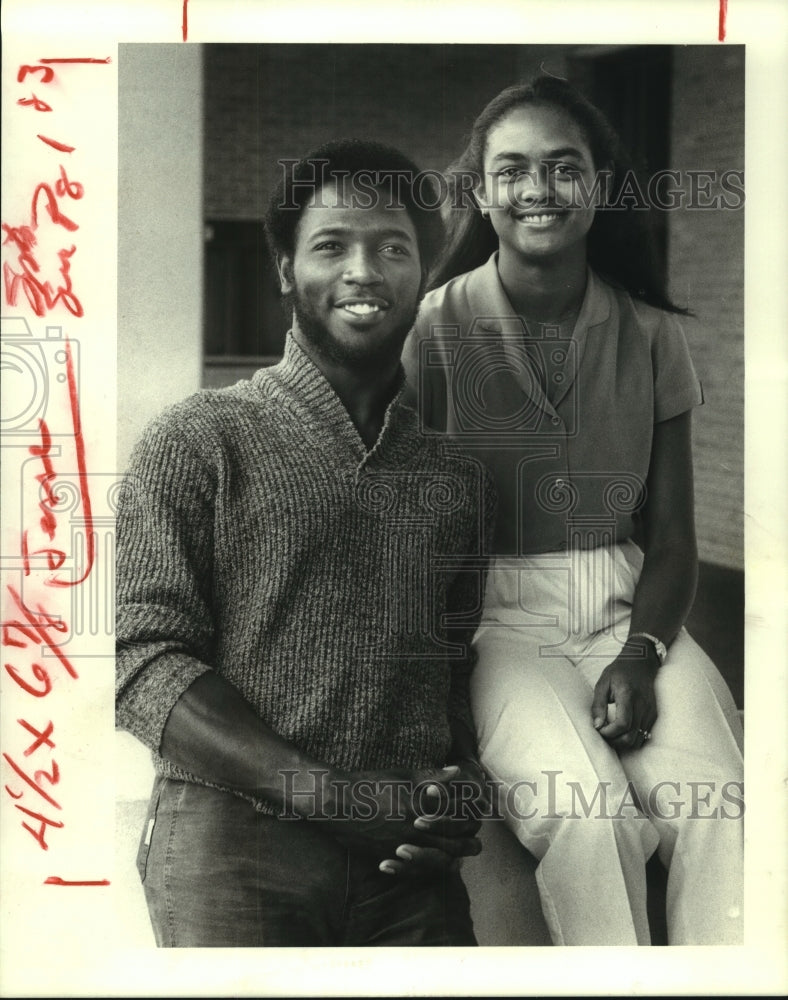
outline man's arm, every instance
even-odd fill
[[[454,774],[454,769],[426,770],[396,769],[348,773],[309,756],[274,732],[259,716],[232,685],[213,671],[199,677],[175,704],[165,727],[160,750],[162,756],[208,782],[273,804],[281,814],[322,822],[327,830],[347,846],[385,857],[406,839],[434,850],[445,868],[455,857],[478,852],[472,831],[456,829],[451,835],[422,830],[415,825],[418,815],[413,804],[413,790],[427,782],[446,786]],[[354,793],[364,783],[364,813],[354,815]],[[390,808],[393,787],[400,788],[398,801],[402,812]]]
[[[382,857],[405,838],[416,838],[445,852],[447,859],[476,850],[472,836],[429,836],[414,829],[416,814],[407,793],[424,781],[445,782],[450,774],[439,771],[344,773],[306,755],[273,731],[232,684],[212,669],[215,625],[212,610],[214,507],[217,473],[209,459],[196,454],[178,430],[184,420],[159,420],[144,436],[133,457],[118,509],[117,592],[118,596],[117,723],[189,775],[256,801],[265,800],[296,816],[314,813],[317,793],[322,792],[324,821],[333,834],[351,846],[374,851]],[[365,794],[380,801],[370,820],[355,820],[349,799],[360,781],[373,785]],[[391,781],[403,784],[404,819],[394,820],[385,800]]]
[[[175,702],[200,675],[211,669],[215,639],[215,626],[211,610],[211,584],[214,574],[213,539],[216,474],[210,463],[194,452],[179,430],[188,418],[176,409],[156,420],[145,432],[133,452],[119,498],[116,522],[116,726],[130,732],[153,751],[158,751],[164,726]]]

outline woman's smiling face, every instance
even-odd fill
[[[542,257],[557,254],[584,240],[593,222],[601,183],[588,143],[581,129],[565,111],[552,105],[531,104],[514,109],[489,131],[484,158],[484,187],[476,192],[480,207],[488,213],[502,248],[527,257]]]

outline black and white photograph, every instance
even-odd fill
[[[4,697],[3,924],[24,942],[33,904],[64,924],[61,973],[36,974],[34,995],[228,995],[598,995],[769,993],[787,982],[778,942],[784,929],[784,738],[784,546],[784,343],[775,333],[785,235],[754,226],[775,214],[752,189],[752,148],[759,178],[780,111],[760,101],[775,54],[769,39],[735,30],[734,4],[675,4],[692,16],[613,27],[620,4],[602,4],[611,30],[560,30],[543,3],[475,33],[447,3],[444,35],[429,26],[342,34],[355,9],[321,14],[325,29],[266,31],[266,10],[200,31],[200,2],[173,4],[171,35],[161,35],[161,8],[108,47],[97,27],[61,49],[15,47],[2,83],[11,139],[36,148],[28,172],[4,165],[13,190],[3,203],[3,405]],[[111,943],[88,978],[66,968],[105,926]],[[106,78],[97,107],[117,106],[108,131],[86,109]],[[709,31],[700,35],[694,19],[705,5]]]

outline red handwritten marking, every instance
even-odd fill
[[[23,569],[25,576],[29,576],[31,569],[31,557],[42,556],[46,558],[47,562],[47,568],[50,572],[61,568],[66,560],[66,553],[61,550],[53,548],[46,548],[30,551],[28,540],[28,531],[26,530],[22,533],[21,552],[23,563]]]
[[[32,777],[7,753],[3,753],[2,757],[23,781],[53,807],[60,810],[62,806],[41,786],[45,780],[51,786],[59,783],[60,771],[57,762],[50,758],[51,771],[40,768],[35,770]],[[39,820],[38,830],[26,823],[21,824],[36,840],[42,849],[47,850],[45,835],[48,826],[63,827],[63,823],[52,819],[18,804],[18,800],[26,793],[14,791],[7,783],[3,788],[15,802],[15,807],[29,816]],[[30,756],[44,746],[54,749],[55,745],[54,740],[50,739],[54,729],[54,724],[50,720],[42,732],[23,719],[17,719],[18,723],[37,738],[24,752],[25,758]]]
[[[111,884],[109,879],[95,880],[65,880],[57,876],[50,876],[42,883],[46,885],[69,886],[108,886]]]
[[[41,80],[42,83],[49,83],[54,79],[55,75],[54,70],[46,66],[39,65],[35,66],[29,65],[21,65],[17,75],[17,82],[23,82],[27,75],[32,73],[41,72],[42,75]]]
[[[37,770],[32,778],[28,775],[22,769],[7,753],[2,753],[3,757],[17,774],[34,790],[38,792],[49,804],[58,809],[62,808],[59,803],[40,787],[39,778],[45,778],[53,785],[59,783],[59,769],[57,763],[53,761],[51,774],[43,770]]]
[[[72,678],[76,679],[79,675],[68,659],[47,635],[47,628],[62,633],[67,632],[68,628],[65,622],[50,615],[39,604],[37,612],[32,612],[26,608],[19,594],[12,585],[7,584],[7,589],[25,621],[9,621],[2,624],[3,645],[27,647],[27,643],[20,643],[9,638],[9,629],[15,629],[27,639],[41,643],[58,659],[63,667]],[[33,664],[33,672],[37,680],[44,680],[41,674],[36,672],[36,666],[48,679],[48,673],[38,664]],[[6,669],[19,683],[18,671],[6,664]]]
[[[52,735],[54,727],[51,721],[48,722],[46,728],[43,732],[39,731],[24,719],[18,719],[17,722],[37,738],[24,752],[24,756],[29,756],[37,750],[41,746],[47,746],[54,749],[55,743],[49,737]]]
[[[95,558],[95,541],[93,529],[92,507],[88,485],[88,477],[84,439],[82,428],[78,394],[70,341],[65,338],[66,370],[71,416],[77,459],[78,476],[85,523],[85,533],[87,550],[85,571],[79,579],[71,581],[60,580],[55,577],[47,580],[47,584],[53,586],[76,586],[84,582],[92,570]]]
[[[67,337],[64,341],[66,377],[69,397],[69,404],[76,456],[80,498],[83,510],[86,536],[86,565],[84,574],[77,580],[64,580],[53,575],[44,582],[49,586],[75,586],[84,582],[91,571],[95,560],[95,539],[93,531],[92,506],[89,488],[85,446],[71,345]],[[41,460],[42,470],[35,477],[41,488],[43,495],[38,504],[40,512],[39,527],[50,541],[54,541],[58,524],[55,509],[60,501],[54,488],[57,478],[57,473],[51,459],[52,439],[47,422],[39,418],[40,444],[31,444],[27,450],[32,456]],[[26,528],[21,535],[21,549],[25,575],[30,576],[32,556],[46,557],[49,571],[61,570],[67,555],[61,548],[45,547],[30,551],[29,532]]]
[[[6,261],[3,267],[3,273],[6,290],[6,300],[9,305],[16,306],[20,284],[36,316],[42,316],[61,301],[71,314],[80,318],[85,314],[81,303],[72,290],[69,259],[76,251],[76,246],[72,245],[69,249],[60,250],[57,255],[61,265],[58,271],[65,283],[54,290],[50,281],[41,282],[31,271],[38,271],[38,263],[28,254],[22,254],[19,259],[22,266],[22,273],[15,273]],[[21,230],[7,230],[17,244],[20,245],[17,235]]]
[[[84,195],[84,187],[81,183],[69,180],[64,168],[61,164],[60,169],[60,176],[55,183],[55,189],[59,197],[66,195],[75,200],[81,199]]]
[[[719,7],[719,28],[718,37],[720,42],[725,42],[726,33],[727,0],[720,0]]]
[[[32,199],[29,225],[12,227],[2,223],[3,245],[14,244],[20,252],[18,261],[23,273],[17,274],[4,262],[3,269],[7,303],[15,306],[20,284],[38,316],[61,300],[73,315],[83,315],[82,306],[71,291],[70,258],[76,251],[75,245],[57,252],[64,284],[55,291],[50,283],[34,277],[41,270],[32,250],[38,243],[39,210],[41,200],[52,222],[73,233],[80,226],[62,212],[58,197],[82,198],[85,189],[78,182],[70,181],[62,164],[59,178],[53,186],[43,182],[36,186]],[[73,679],[78,676],[69,661],[55,645],[53,633],[69,631],[65,623],[39,605],[31,611],[13,587],[7,586],[20,616],[2,623],[2,645],[24,649],[31,643],[46,646]],[[65,580],[55,576],[43,582],[56,586],[75,586],[81,584],[91,572],[95,558],[95,543],[81,420],[71,344],[66,340],[65,351],[70,410],[77,461],[80,493],[87,531],[85,572],[79,580]],[[41,444],[30,448],[30,453],[41,459],[42,471],[35,477],[41,488],[39,527],[53,541],[59,523],[53,510],[60,500],[54,488],[56,473],[50,458],[51,438],[46,421],[39,421]],[[62,806],[45,788],[60,783],[60,771],[57,761],[49,757],[48,768],[35,769],[29,773],[8,753],[2,752],[2,758],[20,779],[56,810]],[[49,850],[46,837],[49,827],[62,828],[65,824],[18,803],[24,795],[6,785],[5,790],[15,802],[15,807],[37,823],[22,822],[22,827],[31,834],[43,850]],[[53,687],[49,671],[38,662],[28,663],[28,670],[38,686],[28,682],[13,664],[5,663],[6,672],[26,692],[37,698],[46,697]],[[38,75],[40,84],[50,84],[55,78],[55,72],[47,63],[110,63],[110,57],[102,58],[54,58],[41,60],[41,65],[19,65],[17,79],[20,84],[30,75]],[[49,720],[43,730],[20,718],[16,721],[35,738],[23,752],[26,759],[43,747],[54,749],[53,722]],[[17,105],[39,112],[52,112],[52,106],[32,92],[30,96],[18,98]],[[67,556],[58,549],[39,550],[35,555],[46,555],[50,571],[61,568]],[[109,880],[67,881],[53,875],[44,884],[67,885],[109,885]],[[37,134],[39,140],[62,153],[72,153],[76,148],[45,135]],[[27,528],[22,531],[22,549],[27,575],[30,570]]]
[[[39,63],[50,65],[51,64],[74,64],[78,63],[87,64],[111,64],[111,57],[103,58],[45,58],[39,59]]]
[[[7,672],[25,692],[34,697],[44,697],[48,695],[52,689],[52,683],[49,674],[41,664],[35,662],[31,666],[31,671],[36,680],[44,682],[44,686],[42,690],[37,690],[21,677],[19,670],[11,664],[7,663],[4,665]]]
[[[62,152],[70,153],[74,151],[76,147],[70,146],[40,134],[36,134],[38,139],[56,149]]]
[[[47,197],[44,207],[48,213],[53,224],[60,225],[68,231],[73,232],[79,228],[78,224],[66,216],[61,212],[54,192],[48,184],[42,183],[35,188],[31,212],[31,228],[35,230],[38,226],[38,200],[41,192]]]
[[[55,291],[50,283],[34,277],[41,269],[32,252],[38,241],[35,233],[39,225],[39,199],[43,198],[51,223],[72,232],[80,227],[61,211],[57,198],[65,196],[78,200],[84,193],[83,185],[69,180],[62,164],[59,178],[53,187],[45,183],[38,184],[33,194],[29,226],[10,227],[3,222],[4,244],[14,243],[20,252],[18,260],[23,272],[18,275],[4,262],[3,271],[8,305],[15,305],[20,283],[37,316],[60,300],[73,315],[83,316],[82,306],[71,290],[70,258],[76,251],[76,246],[56,252],[65,284]],[[8,585],[8,591],[22,617],[2,623],[2,644],[26,650],[30,641],[48,648],[70,676],[77,678],[77,673],[49,636],[51,632],[68,632],[65,622],[45,611],[40,604],[31,612],[14,588]],[[79,580],[67,580],[51,577],[43,582],[56,586],[75,586],[83,583],[91,571],[95,558],[95,543],[81,420],[71,346],[66,340],[65,347],[69,399],[87,541],[86,569]],[[45,421],[38,421],[42,445],[30,447],[30,453],[42,460],[43,472],[36,476],[46,502],[40,501],[40,529],[53,541],[58,520],[52,510],[60,501],[53,488],[56,474],[50,458],[51,436]],[[60,810],[61,806],[43,787],[44,781],[52,787],[60,781],[60,770],[56,761],[50,757],[49,770],[38,768],[30,774],[6,752],[1,756],[19,778],[53,807]],[[109,64],[111,59],[103,58],[52,58],[40,60],[40,65],[20,65],[16,79],[20,84],[30,75],[39,74],[41,84],[49,84],[56,78],[50,63],[76,63]],[[40,663],[33,662],[27,666],[40,689],[27,682],[15,666],[5,663],[5,669],[23,690],[37,698],[45,697],[52,689],[51,675]],[[49,850],[45,835],[49,827],[62,828],[64,824],[15,802],[15,807],[38,823],[38,828],[25,822],[21,823],[43,850]],[[42,747],[54,748],[52,720],[42,731],[21,718],[16,721],[33,736],[35,740],[23,751],[26,759]],[[52,112],[52,107],[35,94],[17,100],[17,105],[40,112]],[[60,569],[65,561],[65,553],[57,549],[43,549],[32,554],[46,555],[49,570]],[[44,884],[65,885],[110,885],[109,880],[67,881],[52,875]],[[62,153],[71,153],[77,148],[38,133],[39,140]],[[27,575],[30,571],[28,533],[26,528],[22,533],[22,551]],[[24,796],[6,785],[5,790],[13,800],[20,800]]]
[[[26,107],[32,106],[36,111],[43,112],[52,112],[52,107],[44,101],[37,97],[34,93],[31,98],[22,98],[18,99],[17,104]]]
[[[188,0],[183,0],[182,19],[182,38],[185,43],[187,41],[188,29]]]
[[[29,454],[40,459],[44,471],[35,477],[44,490],[45,502],[40,501],[39,506],[43,515],[40,521],[40,526],[50,539],[54,539],[57,522],[52,510],[58,503],[59,499],[53,491],[52,486],[56,479],[56,473],[50,457],[52,441],[47,422],[43,419],[39,419],[39,432],[42,444],[29,446],[28,450]]]
[[[47,422],[43,419],[39,419],[39,431],[42,443],[41,445],[30,445],[28,449],[29,453],[33,456],[42,458],[42,464],[44,467],[44,473],[36,477],[37,481],[42,483],[46,483],[55,478],[55,470],[49,458],[51,449],[52,441]],[[57,498],[47,489],[47,499],[49,503],[54,505],[58,502]]]
[[[95,541],[93,532],[92,507],[88,484],[84,439],[70,342],[67,337],[64,342],[66,357],[66,369],[72,425],[76,451],[80,494],[85,522],[87,555],[86,570],[78,581],[64,581],[53,575],[44,582],[49,586],[74,586],[84,581],[91,571],[95,558]],[[46,421],[39,418],[40,445],[29,445],[28,452],[41,460],[43,471],[34,477],[43,489],[44,497],[39,502],[39,508],[42,514],[39,523],[41,530],[52,542],[56,537],[57,519],[53,510],[60,500],[52,487],[58,477],[50,457],[52,438]],[[62,549],[46,547],[30,552],[27,530],[22,532],[21,547],[25,575],[30,576],[30,556],[45,556],[49,571],[59,570],[65,562],[66,554]]]
[[[31,216],[31,227],[35,229],[38,225],[38,211],[37,204],[39,192],[43,191],[47,197],[47,204],[45,205],[53,224],[59,224],[70,231],[78,230],[78,226],[60,212],[55,193],[62,197],[66,195],[75,200],[80,200],[84,195],[84,186],[78,182],[69,180],[64,167],[60,165],[60,176],[55,183],[55,192],[50,185],[41,182],[35,189],[32,201]]]
[[[36,831],[26,823],[22,823],[23,828],[27,830],[37,841],[43,850],[48,850],[49,847],[45,839],[46,826],[52,826],[58,828],[62,828],[65,822],[52,820],[21,805],[15,803],[15,808],[23,812],[32,818],[39,820],[40,824],[39,830]]]
[[[30,454],[41,459],[44,471],[35,477],[43,489],[44,497],[38,504],[42,514],[39,523],[41,530],[52,541],[55,537],[57,522],[53,509],[61,501],[52,488],[58,477],[49,456],[52,444],[51,437],[46,421],[39,418],[39,429],[42,445],[31,445],[28,449]],[[28,539],[28,529],[22,532],[21,549],[25,576],[30,576],[30,556],[45,556],[49,571],[60,569],[66,560],[66,554],[62,549],[44,548],[30,551]]]
[[[21,287],[36,315],[42,316],[60,301],[74,316],[81,317],[84,313],[81,303],[73,292],[70,274],[70,259],[77,249],[73,244],[70,249],[63,248],[57,252],[63,284],[54,290],[50,281],[43,281],[37,276],[40,268],[33,251],[37,244],[38,214],[38,201],[42,194],[46,199],[44,206],[53,224],[60,225],[68,231],[79,229],[78,225],[61,212],[56,198],[66,195],[75,200],[81,199],[85,193],[83,185],[68,178],[64,167],[60,165],[60,176],[53,186],[43,183],[36,187],[32,201],[30,225],[12,227],[3,222],[2,228],[6,235],[2,245],[14,243],[19,251],[18,262],[23,270],[16,272],[6,260],[3,265],[3,274],[7,304],[15,307]]]

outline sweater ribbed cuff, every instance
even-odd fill
[[[207,664],[185,653],[167,652],[157,657],[147,665],[147,669],[139,673],[127,687],[116,721],[117,726],[128,731],[157,753],[160,748],[163,732],[174,705],[197,678],[211,669]]]

